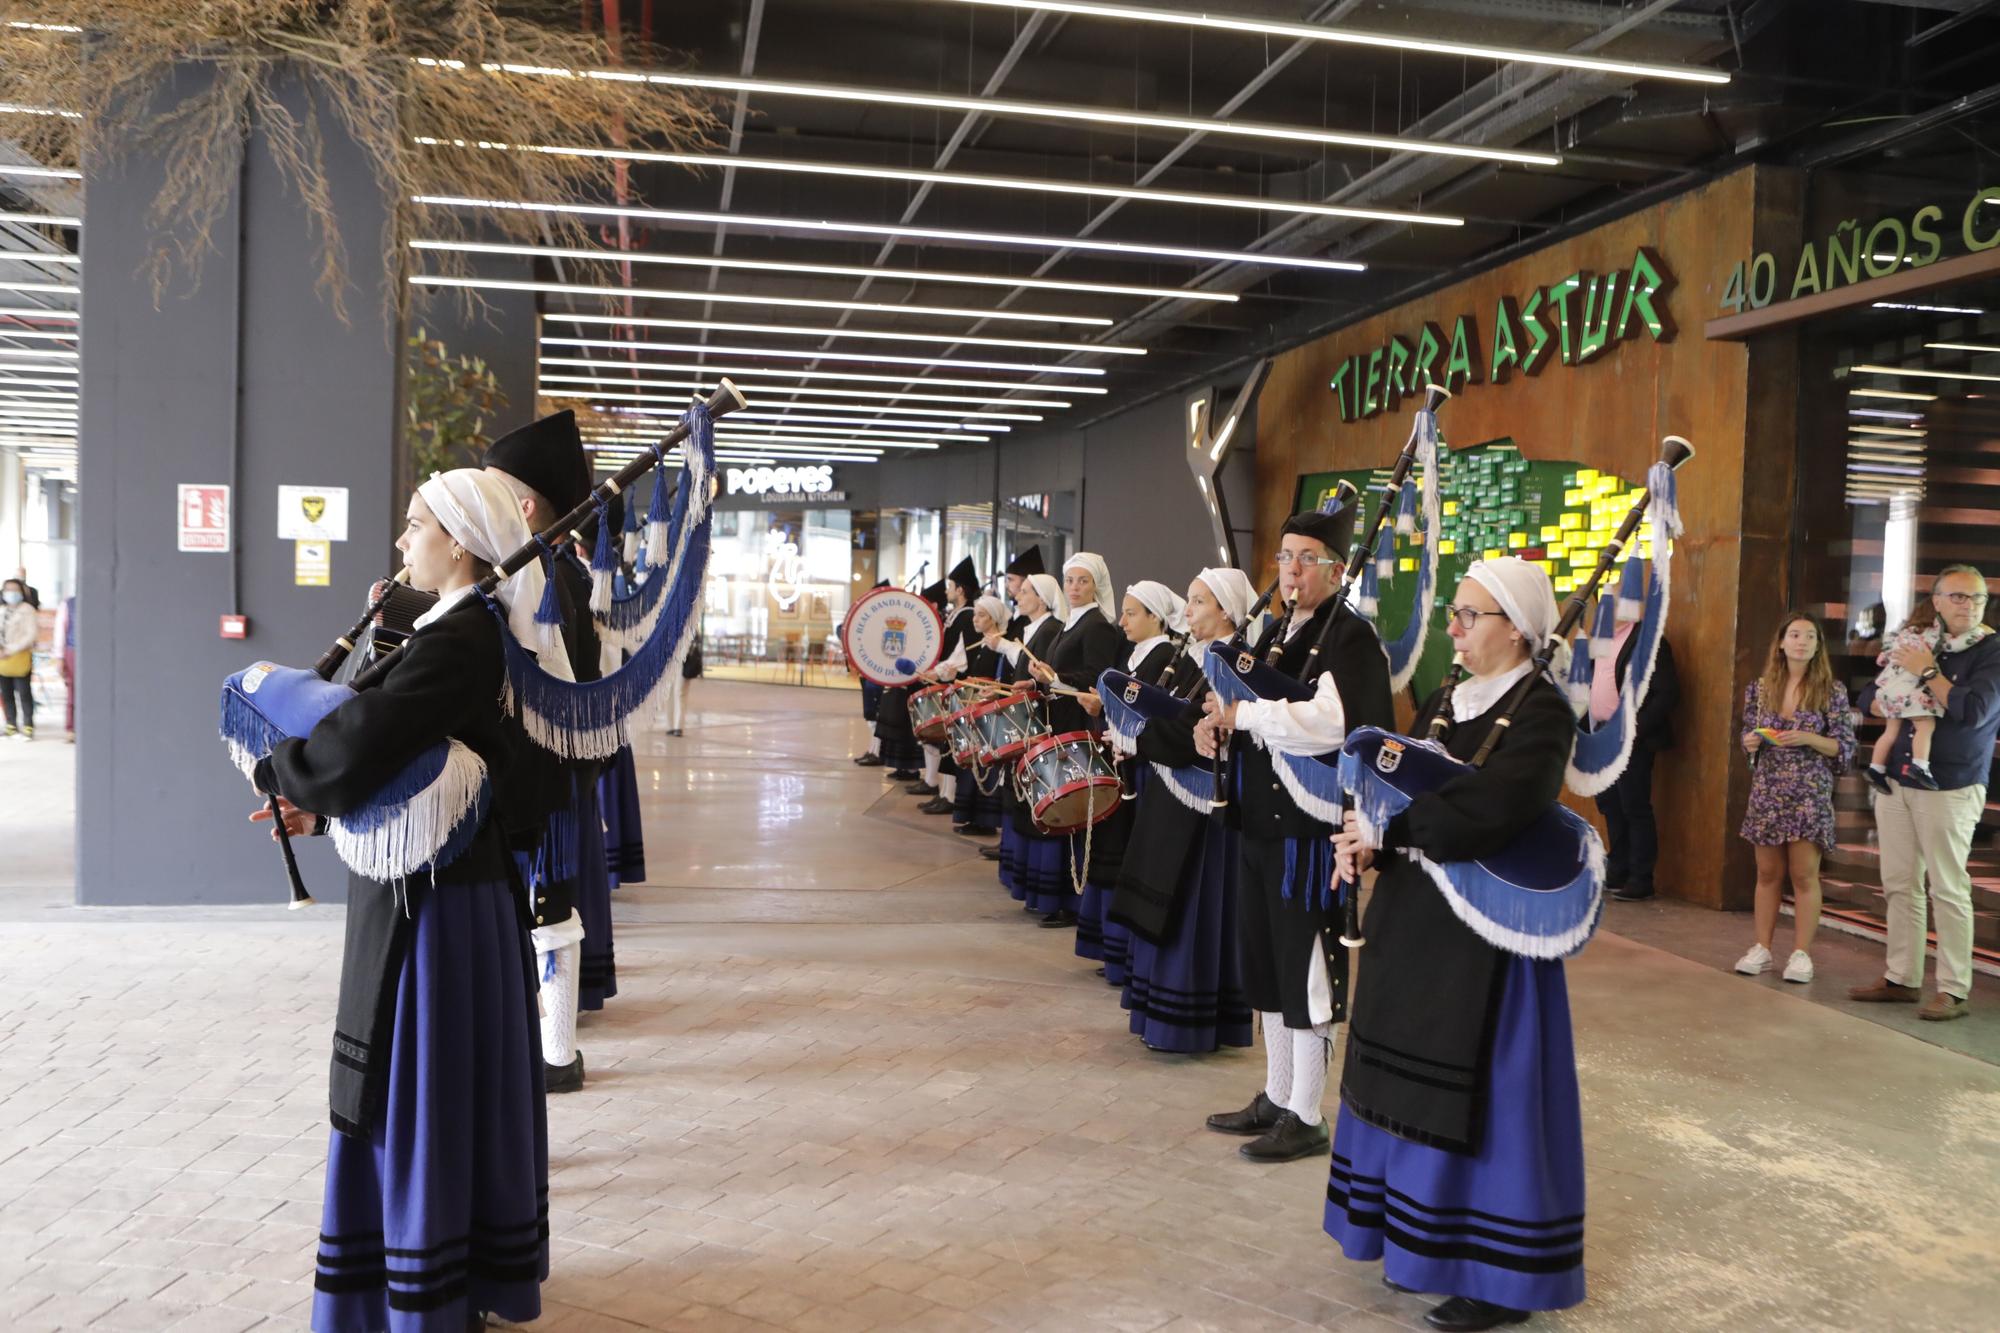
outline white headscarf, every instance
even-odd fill
[[[996,631],[1004,633],[1011,619],[1005,601],[997,595],[987,594],[978,598],[974,605],[975,611],[983,611],[990,619]]]
[[[533,538],[513,492],[503,481],[478,469],[465,468],[432,475],[417,491],[448,534],[475,557],[494,567]],[[533,560],[500,584],[495,594],[508,611],[508,627],[518,641],[536,655],[540,668],[565,682],[574,679],[559,625],[539,624],[534,617],[544,595],[546,579],[539,559]]]
[[[1186,631],[1185,600],[1164,584],[1149,580],[1142,580],[1126,588],[1126,595],[1134,598],[1159,619],[1167,633],[1181,633]]]
[[[1251,607],[1256,601],[1257,591],[1247,575],[1241,570],[1231,567],[1216,567],[1201,570],[1197,577],[1204,584],[1235,628],[1243,629]]]
[[[1026,582],[1043,602],[1046,613],[1062,617],[1067,609],[1067,603],[1061,583],[1053,576],[1042,573],[1028,576]]]
[[[1538,654],[1546,644],[1558,621],[1558,611],[1550,578],[1542,566],[1512,555],[1484,560],[1471,566],[1467,575],[1492,595],[1499,607],[1524,635],[1531,656]]]
[[[1096,605],[1108,623],[1116,624],[1118,617],[1117,609],[1113,599],[1113,587],[1105,561],[1095,553],[1079,552],[1068,559],[1063,566],[1065,577],[1072,568],[1081,568],[1090,573],[1094,582]],[[1064,607],[1068,607],[1066,594],[1062,601]],[[1068,608],[1080,614],[1083,608]],[[1073,622],[1075,615],[1068,618]]]

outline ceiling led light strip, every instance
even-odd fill
[[[79,353],[56,350],[0,347],[0,357],[53,359],[73,361],[79,359]]]
[[[1023,349],[1144,356],[1145,349],[1102,344],[977,337],[958,334],[939,334],[817,326],[800,326],[669,319],[650,317],[585,315],[552,311],[543,313],[545,321],[614,325],[626,327],[669,328],[762,334],[775,334],[820,338],[843,338],[1019,348]],[[815,352],[804,354],[817,359],[828,354]],[[1037,367],[1045,372],[1058,371],[1058,367]],[[889,358],[860,358],[885,360]]]
[[[81,217],[69,215],[50,215],[0,210],[0,222],[28,225],[75,228],[79,228],[83,225]]]
[[[1864,364],[1852,368],[1854,372],[1890,376],[1900,376],[1981,382],[2000,382],[2000,375],[1989,375],[1966,372],[1942,371],[1928,369]]]
[[[1149,187],[1127,187],[1051,179],[721,155],[542,145],[518,145],[418,138],[417,142],[429,146],[469,147],[621,161],[633,161],[700,168],[773,171],[880,181],[885,179],[947,186],[1024,191],[1040,195],[1065,195],[1393,223],[1453,227],[1465,225],[1460,216],[1402,210],[1284,201],[1256,196],[1163,190]]]
[[[746,393],[807,394],[888,402],[995,404],[1005,406],[1067,408],[1074,404],[1056,399],[1020,399],[982,395],[929,394],[871,389],[864,390],[756,382],[732,374],[732,378]],[[651,380],[622,377],[613,374],[579,375],[543,372],[541,384],[588,384],[610,389],[668,389],[701,392],[711,386],[702,379],[676,380]],[[546,358],[543,366],[565,364],[565,358]],[[711,368],[691,367],[677,368],[698,375]],[[677,367],[645,366],[645,370],[673,370]],[[954,415],[989,415],[983,411],[954,413]],[[899,381],[894,382],[932,383],[937,381]],[[785,372],[766,372],[775,377]],[[1019,419],[1041,420],[1039,416]],[[854,404],[842,405],[852,410]]]
[[[43,117],[56,117],[79,120],[83,118],[78,111],[7,103],[0,103],[0,114],[10,114]]]
[[[870,412],[951,419],[986,419],[1037,422],[1046,419],[1039,414],[967,409],[940,409],[883,404],[795,401],[771,403],[770,407],[807,411]],[[550,377],[545,376],[539,389],[542,396],[555,397],[573,396],[608,402],[685,403],[685,396],[615,391],[607,389],[586,390],[550,383]],[[820,392],[815,390],[772,388],[737,383],[746,394],[757,392]],[[699,382],[691,381],[686,386],[670,384],[664,387],[687,388],[691,393],[700,389]],[[731,415],[739,419],[752,414],[740,408]]]
[[[1937,399],[1938,395],[1910,391],[1892,390],[1876,388],[1853,388],[1849,390],[1850,397],[1859,397],[1930,402]]]
[[[0,164],[0,177],[15,177],[80,181],[83,175],[80,171],[39,166],[14,164]]]
[[[1465,58],[1484,59],[1653,79],[1727,85],[1730,76],[1719,71],[1683,66],[1664,65],[1332,27],[1326,27],[1258,18],[1071,0],[955,0],[964,4],[1188,27],[1209,30]]]
[[[750,348],[621,340],[544,336],[541,345],[615,350],[662,351],[712,356],[871,362],[928,367],[954,367],[1047,374],[1103,376],[1106,370],[1096,367],[960,360],[792,349]],[[1084,386],[1027,384],[1022,387],[1054,389],[1066,393],[1105,395],[1110,390]],[[925,377],[922,382],[931,385],[951,384],[972,385],[977,383]],[[631,366],[628,362],[577,361],[570,364]],[[737,373],[733,367],[708,367],[702,373]],[[906,377],[873,377],[885,382],[912,382]],[[793,373],[777,367],[767,373]],[[605,323],[618,323],[617,319],[605,319]],[[844,378],[872,378],[858,375]],[[580,322],[587,317],[572,317]]]
[[[0,307],[0,317],[74,322],[80,320],[80,312],[68,310],[30,306],[18,306],[14,307]]]
[[[409,244],[416,250],[543,257],[623,264],[636,263],[685,267],[821,275],[1085,293],[1234,303],[1241,299],[1235,294],[1152,287],[960,272],[809,263],[565,247],[551,247],[495,243],[414,240]]]
[[[530,77],[581,78],[711,91],[797,97],[964,112],[1001,118],[1054,120],[1229,137],[1251,138],[1398,153],[1415,153],[1522,165],[1559,166],[1561,158],[1550,153],[1363,133],[1190,116],[1171,116],[1078,105],[986,98],[784,80],[626,70],[577,69],[488,62],[479,66],[485,72]],[[463,70],[465,62],[417,59],[419,65]]]
[[[1077,250],[1142,257],[1164,257],[1208,263],[1218,262],[1343,272],[1365,272],[1367,265],[1359,262],[1129,242],[855,222],[779,217],[708,211],[669,210],[623,206],[514,201],[458,196],[416,195],[411,201],[428,206],[535,212],[704,225],[724,225],[737,230],[787,230],[1023,247],[1056,251]]]
[[[451,277],[421,274],[411,277],[413,285],[459,289],[472,288],[583,296],[824,310],[856,311],[888,315],[918,315],[975,320],[998,319],[1030,323],[1063,324],[1109,328],[1115,321],[1105,317],[919,305],[679,291],[651,288],[549,283],[504,279]]]

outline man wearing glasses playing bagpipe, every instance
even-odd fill
[[[261,664],[231,678],[223,732],[294,835],[330,831],[354,875],[349,895],[329,1097],[332,1122],[312,1323],[315,1328],[462,1327],[489,1311],[515,1323],[536,1319],[548,1267],[546,1122],[535,976],[515,851],[538,840],[543,813],[521,781],[535,770],[526,733],[501,707],[505,669],[500,611],[513,635],[558,680],[570,673],[558,626],[537,621],[546,576],[536,561],[499,583],[492,605],[473,586],[531,536],[511,490],[486,472],[466,468],[432,477],[413,496],[400,540],[412,586],[438,595],[407,641],[354,692],[306,672]],[[295,719],[284,740],[256,718]]]
[[[1352,797],[1335,845],[1338,874],[1347,886],[1372,865],[1379,873],[1364,918],[1365,956],[1352,1004],[1324,1226],[1351,1260],[1383,1259],[1386,1286],[1447,1297],[1426,1319],[1440,1330],[1478,1330],[1525,1321],[1531,1311],[1566,1308],[1583,1300],[1584,1169],[1579,1096],[1562,959],[1583,946],[1598,922],[1604,854],[1593,833],[1558,801],[1578,732],[1572,704],[1535,658],[1559,623],[1549,576],[1538,564],[1505,556],[1473,565],[1446,611],[1464,677],[1439,688],[1418,712],[1413,734],[1441,737],[1442,748],[1372,731],[1349,736],[1341,776]],[[1561,863],[1549,884],[1540,884],[1533,861]],[[1426,791],[1420,777],[1433,764],[1446,773]]]
[[[1237,909],[1245,996],[1261,1017],[1267,1056],[1266,1087],[1242,1110],[1211,1115],[1206,1124],[1218,1132],[1256,1137],[1239,1151],[1252,1161],[1289,1161],[1326,1151],[1330,1135],[1321,1113],[1331,1029],[1345,1011],[1346,954],[1330,936],[1339,924],[1329,893],[1334,810],[1321,806],[1302,790],[1280,756],[1318,756],[1337,752],[1349,727],[1393,724],[1393,707],[1387,658],[1373,626],[1338,595],[1359,506],[1351,502],[1336,511],[1296,513],[1281,531],[1278,587],[1290,609],[1233,662],[1208,664],[1217,689],[1203,702],[1207,715],[1195,731],[1199,753],[1211,757],[1238,732],[1249,742],[1236,745],[1228,812],[1240,834]],[[1265,668],[1311,691],[1303,699],[1265,696],[1225,702],[1220,685],[1231,677],[1253,679],[1255,666]]]

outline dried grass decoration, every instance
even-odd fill
[[[326,161],[328,116],[358,145],[393,207],[380,237],[385,299],[404,302],[404,249],[410,239],[484,237],[577,246],[591,243],[589,224],[560,214],[499,209],[470,212],[414,205],[418,194],[539,202],[617,199],[625,163],[601,157],[523,151],[514,145],[683,148],[699,143],[716,123],[707,104],[673,89],[606,75],[620,61],[601,35],[576,31],[573,5],[475,0],[0,0],[0,135],[45,165],[76,167],[83,142],[118,143],[164,163],[164,180],[148,211],[161,239],[146,268],[157,301],[177,271],[192,284],[235,195],[243,146],[254,128],[305,206],[320,244],[318,286],[345,318],[346,242]],[[442,269],[455,267],[449,252],[432,252]]]

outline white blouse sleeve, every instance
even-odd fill
[[[1330,671],[1320,674],[1314,696],[1307,701],[1263,700],[1246,701],[1237,707],[1236,728],[1254,737],[1269,750],[1282,754],[1319,755],[1338,750],[1345,739],[1345,713]]]

